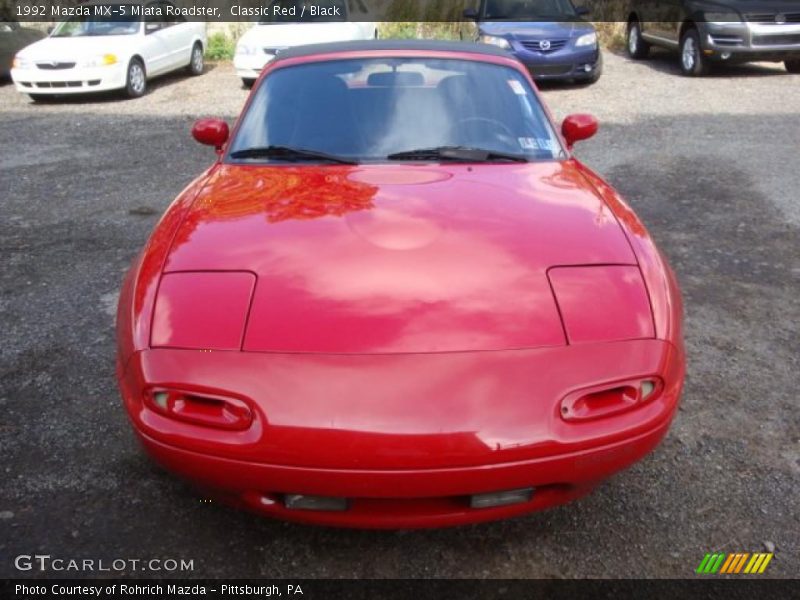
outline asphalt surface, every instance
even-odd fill
[[[16,571],[12,562],[17,555],[40,553],[62,558],[192,559],[197,577],[690,577],[705,552],[775,551],[767,576],[800,575],[800,403],[798,396],[800,329],[800,77],[775,66],[741,67],[699,80],[680,78],[674,58],[660,57],[641,64],[607,53],[605,76],[592,87],[546,86],[544,96],[558,118],[572,111],[592,112],[601,119],[601,133],[579,147],[578,156],[601,173],[628,198],[676,269],[684,291],[689,372],[680,413],[663,444],[650,456],[576,503],[514,520],[436,531],[378,532],[315,528],[276,522],[202,501],[192,488],[155,467],[139,449],[122,410],[114,378],[114,309],[121,278],[161,213],[182,187],[212,161],[213,152],[192,142],[188,130],[195,115],[236,116],[246,96],[229,65],[216,66],[199,78],[172,76],[157,82],[148,96],[135,102],[106,97],[34,105],[7,84],[0,86],[0,457],[0,576],[58,576],[59,572]]]

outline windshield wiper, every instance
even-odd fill
[[[307,149],[276,145],[248,148],[232,152],[229,157],[236,159],[249,158],[275,158],[290,161],[313,160],[318,160],[342,164],[353,165],[358,164],[354,160],[339,156],[318,151]]]
[[[417,149],[393,153],[386,157],[390,160],[445,160],[465,162],[486,162],[499,161],[528,162],[528,158],[524,155],[479,148],[460,146],[442,146],[433,148]]]

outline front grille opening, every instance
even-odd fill
[[[534,65],[528,66],[528,70],[533,77],[539,76],[556,75],[566,75],[572,71],[572,65]]]
[[[98,79],[97,80],[83,81],[71,81],[37,82],[33,83],[27,82],[19,82],[26,87],[34,87],[47,89],[60,88],[80,88],[88,86],[98,86],[102,81]]]
[[[76,63],[74,62],[39,62],[41,63],[36,63],[38,68],[44,70],[57,70],[70,69],[75,67]]]
[[[526,40],[519,43],[528,50],[544,53],[550,53],[562,49],[566,44],[568,40]]]
[[[776,24],[776,19],[779,13],[771,12],[765,12],[761,13],[749,13],[745,15],[745,19],[749,22],[764,24]],[[794,13],[782,13],[786,23],[800,23],[800,12]]]
[[[711,38],[713,42],[717,45],[724,46],[735,46],[743,44],[743,39],[737,36],[717,35],[712,35]]]
[[[334,512],[374,512],[390,514],[425,513],[440,514],[497,508],[540,501],[547,502],[550,498],[573,497],[580,488],[572,484],[555,483],[535,487],[528,487],[466,495],[427,497],[372,498],[355,496],[351,497],[339,497],[299,494],[288,492],[255,492],[246,494],[247,501],[265,507],[279,506],[291,511]]]
[[[55,82],[38,82],[34,85],[39,88],[57,88],[78,87],[82,87],[82,81],[57,81]]]
[[[792,45],[800,45],[800,34],[783,34],[779,35],[753,35],[753,44],[759,46],[769,46]]]

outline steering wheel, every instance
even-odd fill
[[[476,123],[486,125],[493,129],[493,137],[494,137],[509,147],[514,148],[518,150],[518,146],[515,144],[516,138],[510,128],[505,124],[495,119],[484,117],[465,117],[457,121],[455,125],[458,128],[466,127],[471,123]]]

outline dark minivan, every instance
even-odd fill
[[[570,0],[481,0],[478,9],[468,9],[464,11],[464,17],[476,21],[478,41],[498,46],[508,51],[524,64],[536,80],[571,80],[593,83],[600,77],[602,70],[602,58],[595,28],[591,23],[584,20],[589,11],[585,8],[576,8]]]

